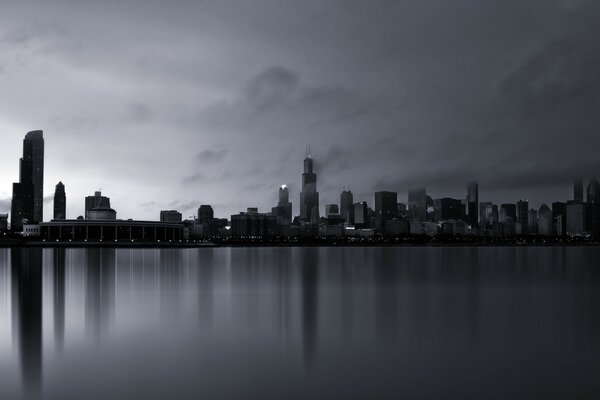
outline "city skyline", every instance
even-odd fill
[[[256,1],[243,5],[222,1],[195,2],[184,0],[172,5],[159,2],[67,2],[6,2],[0,16],[0,133],[0,212],[5,212],[19,171],[12,158],[20,149],[23,132],[43,128],[48,136],[44,192],[48,199],[56,182],[63,181],[72,199],[82,198],[102,187],[122,214],[140,219],[154,218],[156,209],[180,209],[187,218],[201,204],[212,204],[217,214],[228,215],[252,205],[267,211],[276,203],[278,186],[289,186],[296,215],[301,184],[296,171],[307,143],[311,143],[322,205],[336,201],[343,187],[352,187],[356,201],[371,201],[375,190],[396,190],[402,200],[410,188],[427,187],[434,196],[463,197],[465,179],[479,182],[480,201],[512,202],[525,197],[536,207],[548,199],[570,199],[572,179],[597,176],[600,170],[598,96],[598,3],[591,1],[525,1],[510,5],[503,1],[403,2],[306,1],[293,7],[275,1]],[[68,215],[81,214],[84,208],[76,202],[67,202]],[[52,215],[50,200],[44,206],[44,215]]]

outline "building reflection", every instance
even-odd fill
[[[198,294],[198,319],[200,326],[203,330],[211,330],[213,323],[214,291],[213,284],[214,286],[215,272],[214,249],[210,248],[198,249],[196,250],[198,258],[197,266]]]
[[[54,323],[54,333],[56,350],[60,353],[63,349],[64,345],[65,325],[65,254],[66,250],[63,248],[53,248],[53,301]]]
[[[398,335],[399,320],[398,291],[398,268],[393,255],[397,253],[392,249],[385,248],[370,255],[377,261],[374,264],[375,298],[375,321],[377,334],[384,340],[393,342]]]
[[[108,331],[110,320],[114,316],[115,300],[115,249],[107,248],[89,248],[85,250],[86,254],[85,305],[85,317],[86,331],[88,336],[96,340],[102,338]]]
[[[12,306],[13,328],[18,347],[24,391],[26,396],[32,398],[38,397],[40,393],[42,380],[42,248],[23,249],[14,247],[11,252],[11,268]]]
[[[318,272],[319,258],[318,249],[313,247],[301,249],[301,284],[302,306],[302,325],[303,347],[305,366],[310,367],[313,365],[317,342],[318,320]]]

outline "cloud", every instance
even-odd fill
[[[184,185],[188,185],[194,183],[203,181],[206,179],[205,175],[204,175],[200,173],[195,173],[195,174],[188,176],[184,177],[182,180],[182,184]]]
[[[227,154],[227,150],[222,148],[222,149],[215,150],[209,149],[200,151],[195,157],[195,159],[198,163],[205,164],[209,164],[217,162],[224,160]]]

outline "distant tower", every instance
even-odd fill
[[[278,225],[287,225],[291,224],[292,220],[292,204],[289,200],[289,190],[286,185],[282,185],[279,189],[278,203],[277,206],[272,208],[272,214],[276,216]]]
[[[477,182],[472,181],[467,184],[467,222],[472,226],[478,226],[479,203],[478,190],[478,186]]]
[[[418,189],[410,190],[408,194],[408,212],[411,218],[417,218],[421,222],[426,221],[427,215],[427,197],[425,188],[420,188]]]
[[[592,234],[596,239],[600,238],[600,184],[596,178],[592,178],[589,183],[587,187],[587,192],[588,222],[589,228]]]
[[[596,178],[592,178],[588,184],[587,189],[587,202],[590,203],[600,203],[600,185],[597,179]]]
[[[517,202],[516,209],[517,223],[519,223],[521,228],[520,234],[524,235],[528,234],[529,216],[529,204],[527,200],[521,200]]]
[[[23,141],[23,155],[20,161],[20,173],[19,182],[13,184],[13,194],[11,210],[11,229],[15,231],[21,231],[24,220],[31,222],[43,222],[43,183],[44,161],[44,144],[43,133],[41,130],[28,132]]]
[[[352,221],[351,215],[353,215],[353,203],[354,205],[353,197],[353,193],[349,190],[343,190],[340,196],[340,216],[344,219],[347,224],[353,224],[353,219]]]
[[[60,182],[55,186],[54,201],[54,209],[53,220],[62,220],[66,219],[66,197],[64,183]]]
[[[304,161],[304,171],[302,175],[302,191],[300,194],[300,219],[306,221],[315,221],[315,213],[318,221],[319,209],[319,194],[317,191],[317,176],[313,170],[313,161],[310,154],[310,147],[308,147]]]
[[[581,179],[577,179],[574,183],[573,190],[573,199],[576,201],[583,202],[583,182]]]

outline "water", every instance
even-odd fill
[[[398,248],[245,248],[173,249],[0,249],[0,398],[95,399],[296,399],[399,399],[454,398],[458,399],[597,398],[600,394],[600,249],[588,247],[406,247]]]

